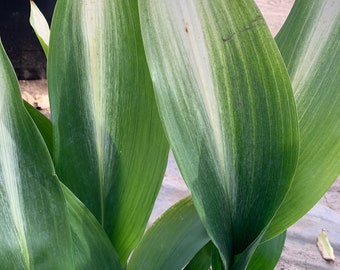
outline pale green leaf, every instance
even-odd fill
[[[276,40],[287,66],[291,78],[298,111],[300,134],[300,152],[298,165],[292,186],[282,206],[275,217],[267,234],[266,239],[270,238],[285,230],[310,210],[324,194],[340,174],[340,104],[340,64],[340,1],[336,0],[296,0],[291,13],[282,29],[277,36]]]
[[[204,225],[219,251],[226,266],[232,263],[234,254],[241,253],[254,241],[270,221],[281,203],[290,185],[295,170],[298,154],[298,131],[295,104],[288,74],[276,45],[259,11],[252,1],[217,0],[213,1],[147,0],[139,0],[143,38],[149,66],[154,84],[160,112],[171,146],[182,174],[193,196],[193,200]]]
[[[140,243],[134,251],[127,268],[129,270],[157,270],[161,269],[174,270],[182,269],[195,255],[199,251],[211,240],[205,230],[196,211],[192,202],[191,196],[179,202],[165,212],[148,230]]]
[[[48,83],[54,136],[53,157],[57,173],[61,180],[89,209],[102,225],[113,243],[123,264],[143,234],[163,177],[167,161],[168,145],[159,119],[157,107],[154,98],[151,79],[145,58],[139,25],[137,1],[131,0],[80,1],[60,0],[57,4],[52,22],[48,69]]]
[[[39,9],[35,3],[31,0],[30,1],[30,9],[31,7],[29,21],[32,27],[35,32],[42,47],[46,56],[48,55],[50,30],[49,26],[44,16]]]
[[[73,247],[66,203],[57,177],[54,171],[53,164],[45,144],[37,128],[24,107],[20,93],[18,81],[1,44],[0,45],[0,225],[0,263],[2,269],[73,269]]]

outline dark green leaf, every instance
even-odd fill
[[[281,255],[284,245],[286,237],[286,231],[278,236],[270,240],[260,244],[257,248],[252,257],[246,269],[253,270],[253,269],[270,270],[274,269]]]
[[[165,1],[149,0],[139,0],[142,30],[147,57],[155,88],[160,111],[171,146],[182,174],[193,196],[193,200],[204,225],[221,254],[224,265],[230,266],[234,254],[241,253],[252,243],[269,223],[283,200],[290,186],[297,162],[298,152],[298,131],[296,109],[290,82],[285,66],[275,43],[260,13],[252,1],[217,0],[213,1],[200,0],[192,1],[169,0]]]
[[[212,261],[212,253],[213,243],[210,241],[200,250],[190,262],[184,269],[185,270],[206,270],[210,269]]]
[[[230,268],[224,268],[223,261],[222,263],[221,257],[218,250],[214,245],[212,248],[212,270],[222,270],[226,269],[226,270]]]
[[[243,270],[247,269],[247,267],[259,246],[263,237],[264,233],[267,228],[266,228],[253,242],[241,253],[234,256],[234,262],[231,268],[229,269],[234,270]]]

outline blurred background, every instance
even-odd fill
[[[0,36],[4,47],[14,67],[18,77],[21,80],[29,80],[46,78],[46,58],[34,33],[34,32],[29,23],[30,7],[30,0],[1,0],[0,17]],[[45,16],[49,24],[50,24],[56,0],[35,0],[35,2]]]

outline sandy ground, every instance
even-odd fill
[[[331,188],[318,204],[303,218],[288,230],[287,238],[282,256],[275,270],[300,270],[304,269],[313,270],[340,269],[340,179]],[[171,152],[170,154],[169,161],[163,184],[152,215],[149,223],[154,221],[157,217],[178,200],[188,195],[189,193],[182,179]],[[292,0],[256,0],[266,19],[271,32],[275,35],[283,24],[294,1]],[[23,96],[26,100],[41,110],[46,116],[50,117],[46,80],[41,80],[37,81],[20,81]],[[316,245],[316,239],[321,229],[325,229],[338,259],[333,263],[326,262],[321,256]]]

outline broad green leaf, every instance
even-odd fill
[[[284,245],[286,237],[286,232],[283,232],[283,233],[276,237],[268,241],[262,243],[258,246],[256,250],[252,256],[250,261],[246,269],[253,270],[253,269],[270,270],[274,269],[281,255]]]
[[[30,115],[39,130],[39,131],[42,136],[51,155],[52,155],[53,141],[53,137],[52,124],[50,120],[31,105],[25,101],[24,100],[24,104],[27,111]]]
[[[147,0],[140,0],[140,14],[144,44],[148,62],[155,88],[160,113],[173,151],[182,174],[193,196],[193,200],[203,223],[214,243],[218,247],[226,267],[232,263],[233,254],[241,253],[254,241],[270,221],[281,203],[290,185],[295,170],[298,153],[298,132],[296,110],[290,81],[282,59],[274,41],[258,9],[252,1],[217,0],[213,1]]]
[[[74,244],[74,258],[77,269],[81,270],[90,269],[88,270],[97,269],[112,269],[116,270],[123,269],[120,264],[120,262],[117,254],[109,239],[103,229],[95,218],[90,212],[72,193],[66,186],[62,185],[69,212],[72,236]]]
[[[167,161],[168,145],[162,128],[153,94],[152,84],[144,53],[139,24],[137,2],[132,0],[105,1],[83,1],[59,0],[52,20],[48,69],[48,81],[54,137],[53,157],[58,175],[63,182],[89,209],[102,225],[113,243],[123,264],[143,234],[163,177]]]
[[[287,66],[291,78],[298,111],[300,134],[300,152],[298,165],[292,186],[282,206],[275,217],[267,234],[267,239],[273,237],[286,229],[310,210],[324,194],[340,174],[340,117],[340,88],[340,1],[326,0],[296,0],[291,13],[282,29],[276,38],[277,42]]]
[[[134,251],[127,267],[128,270],[156,270],[160,269],[175,270],[182,269],[195,255],[199,251],[211,240],[203,226],[192,202],[191,196],[177,203],[163,214],[148,230],[140,243]]]
[[[49,38],[50,32],[49,26],[44,16],[39,9],[35,3],[31,0],[30,1],[30,9],[31,7],[29,21],[32,27],[35,32],[42,47],[46,56],[48,55],[49,42]]]
[[[73,247],[66,203],[48,151],[38,130],[26,110],[22,101],[17,80],[13,69],[0,43],[0,225],[0,263],[2,269],[73,269]]]

